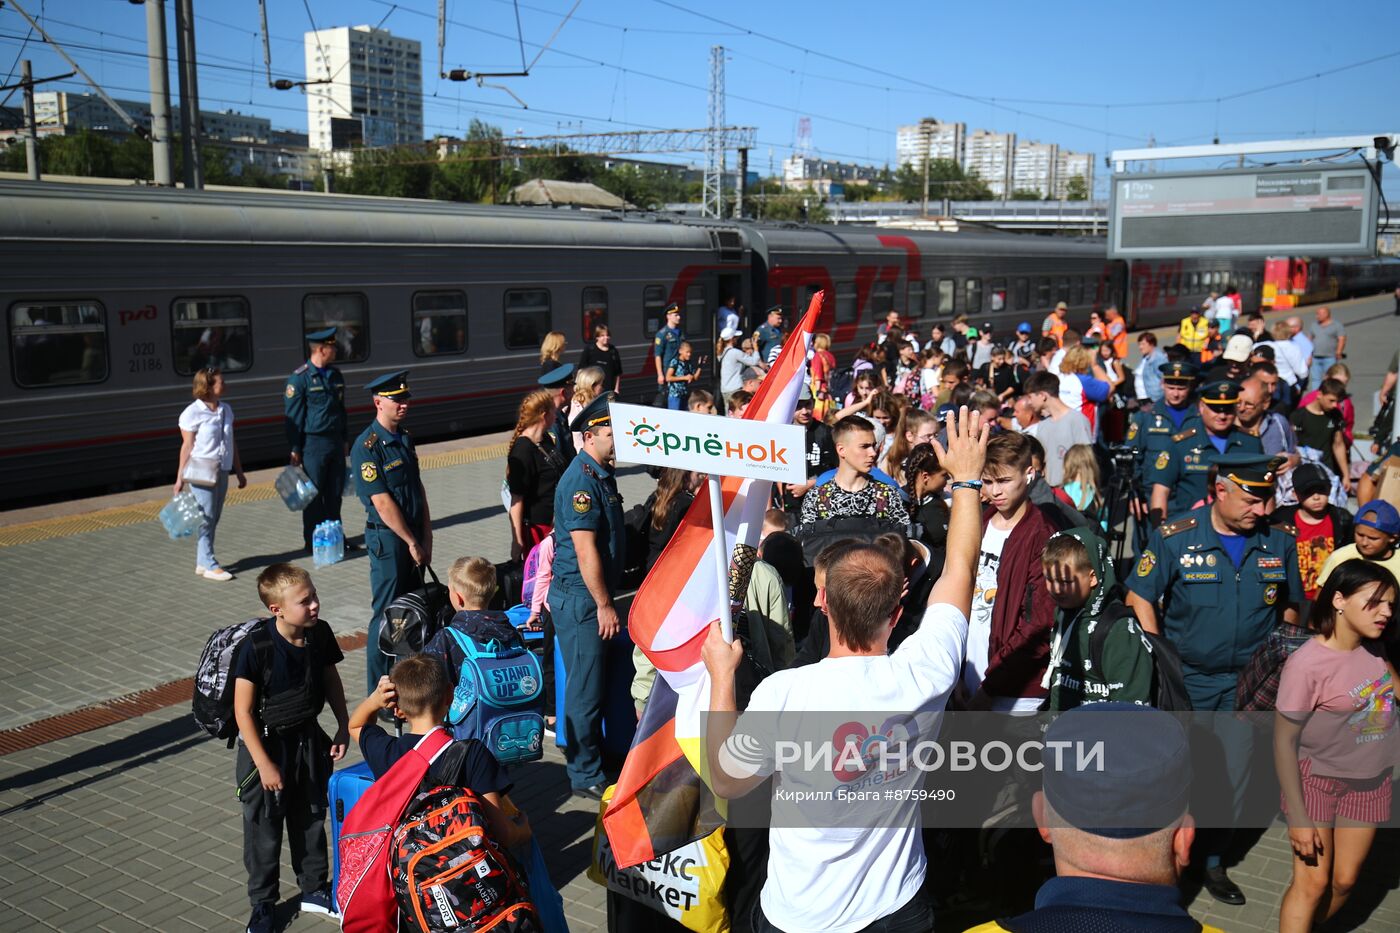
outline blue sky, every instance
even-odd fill
[[[437,80],[436,0],[268,0],[274,77],[303,78],[303,34],[310,28],[369,23],[424,42],[426,130],[458,135],[476,117],[523,134],[705,126],[710,46],[726,47],[727,122],[758,127],[759,149],[750,155],[753,167],[765,173],[795,148],[800,117],[811,118],[811,154],[847,161],[893,162],[896,126],[928,115],[1098,154],[1155,140],[1158,145],[1336,135],[1400,130],[1400,3],[1372,2],[1338,16],[1313,3],[1258,0],[1084,3],[811,2],[800,4],[723,0],[583,0],[528,78],[504,79],[530,107],[526,111],[502,91]],[[298,92],[266,88],[255,0],[196,0],[202,107],[262,114],[279,127],[306,129],[305,98]],[[114,97],[141,98],[147,94],[144,10],[122,0],[20,0],[32,14],[43,8],[45,26]],[[516,71],[521,61],[513,0],[449,0],[446,68]],[[525,58],[532,59],[562,20],[573,0],[519,0]],[[9,6],[0,9],[0,67],[9,72],[29,28]],[[69,70],[35,35],[24,50],[38,77]],[[1295,79],[1297,83],[1229,99],[1232,95]]]

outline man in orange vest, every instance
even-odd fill
[[[1222,340],[1220,330],[1220,321],[1216,318],[1207,318],[1207,336],[1205,342],[1200,351],[1200,359],[1203,366],[1220,356],[1222,349]]]
[[[1200,307],[1193,307],[1187,317],[1182,319],[1179,328],[1178,343],[1191,353],[1191,361],[1199,368],[1201,361],[1201,351],[1205,347],[1209,332],[1208,321],[1204,318]]]
[[[1047,315],[1042,324],[1042,336],[1052,336],[1056,341],[1058,346],[1063,347],[1063,336],[1068,327],[1067,319],[1068,307],[1066,303],[1062,301],[1057,303],[1051,314]]]
[[[1115,357],[1121,361],[1127,358],[1129,343],[1126,321],[1115,305],[1109,305],[1105,310],[1104,314],[1107,324],[1108,339],[1113,344]]]

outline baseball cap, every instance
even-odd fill
[[[1248,362],[1253,346],[1253,341],[1250,335],[1237,333],[1230,337],[1222,355],[1223,359],[1233,362]]]
[[[1374,528],[1388,535],[1400,535],[1400,512],[1386,500],[1378,499],[1368,503],[1359,510],[1355,521],[1355,525],[1363,525]]]
[[[1068,310],[1068,306],[1066,302],[1060,300],[1055,306],[1054,310],[1058,311],[1063,310]]]
[[[1300,501],[1317,492],[1331,492],[1331,480],[1326,470],[1319,464],[1304,462],[1293,471],[1292,477],[1294,489]]]
[[[1191,753],[1185,729],[1174,716],[1156,709],[1123,702],[1097,702],[1073,708],[1060,715],[1045,731],[1045,747],[1076,748],[1102,748],[1101,767],[1076,767],[1072,755],[1061,756],[1062,765],[1055,767],[1055,756],[1045,755],[1042,781],[1046,801],[1062,819],[1084,832],[1108,838],[1138,838],[1173,824],[1187,811],[1192,779]]]
[[[1024,322],[1019,323],[1016,329],[1018,333],[1032,333],[1033,331],[1032,325],[1028,322],[1022,321]]]
[[[724,327],[719,334],[721,340],[728,340],[738,336],[738,331],[730,327]]]
[[[980,336],[978,329],[974,327],[968,327],[965,336],[968,338],[975,338]]]

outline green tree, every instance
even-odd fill
[[[976,174],[967,172],[952,159],[933,159],[928,161],[928,196],[931,202],[945,198],[953,200],[987,200],[992,197],[990,189]],[[906,165],[898,168],[893,176],[892,191],[898,200],[921,201],[924,193],[924,173],[922,165]]]
[[[1043,200],[1043,196],[1040,191],[1031,189],[1017,189],[1013,191],[1009,200],[1018,201],[1038,201]]]
[[[1081,175],[1073,175],[1066,183],[1066,200],[1073,201],[1080,201],[1087,200],[1089,196],[1086,179]]]
[[[436,167],[435,160],[419,147],[394,150],[359,150],[355,152],[349,173],[338,173],[335,190],[345,193],[411,198],[428,198]]]
[[[830,217],[820,196],[807,192],[799,192],[766,197],[761,203],[762,220],[805,222],[815,224],[830,222]]]

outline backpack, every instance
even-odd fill
[[[464,655],[447,718],[457,739],[476,739],[482,741],[502,765],[538,760],[542,757],[544,723],[542,713],[543,676],[537,657],[526,648],[518,632],[508,624],[493,624],[486,620],[476,619],[471,634],[451,625],[446,629]]]
[[[844,406],[846,396],[851,392],[854,380],[853,367],[847,366],[832,369],[829,373],[827,380],[827,389],[831,397],[835,400],[837,410]]]
[[[539,569],[541,543],[531,548],[525,558],[522,570],[522,582],[520,603],[529,606],[532,602],[536,586],[536,579]]]
[[[200,655],[194,682],[192,712],[195,722],[213,738],[225,739],[231,749],[239,730],[233,713],[234,679],[231,675],[231,666],[239,648],[246,639],[252,638],[253,650],[258,651],[258,669],[267,672],[272,646],[267,630],[268,618],[257,618],[219,629],[212,633]]]
[[[394,599],[381,615],[378,643],[379,650],[390,658],[401,659],[421,653],[428,641],[450,621],[454,613],[446,586],[442,585],[429,565],[423,568],[423,582],[421,586]],[[426,582],[430,575],[432,582]]]
[[[417,933],[451,933],[489,929],[501,933],[538,933],[544,929],[538,913],[530,900],[522,869],[508,852],[489,837],[483,801],[468,788],[442,786],[417,794],[393,832],[389,854],[389,873],[400,913],[400,929]]]
[[[1154,666],[1151,705],[1163,711],[1191,711],[1193,707],[1185,687],[1184,674],[1179,654],[1174,645],[1160,635],[1148,631],[1139,624],[1139,633],[1150,649]],[[1090,658],[1095,670],[1102,670],[1102,655],[1109,632],[1119,620],[1130,615],[1136,619],[1131,610],[1124,606],[1121,613],[1106,624],[1097,625],[1090,638]]]
[[[341,910],[341,929],[347,933],[397,933],[399,908],[389,873],[390,845],[395,829],[413,797],[418,793],[431,764],[453,744],[446,729],[433,729],[366,790],[343,821],[338,844],[339,876],[335,896]]]
[[[1312,638],[1315,633],[1302,625],[1280,624],[1268,634],[1242,670],[1238,678],[1235,699],[1235,710],[1241,712],[1259,712],[1275,710],[1283,666],[1294,652]]]

